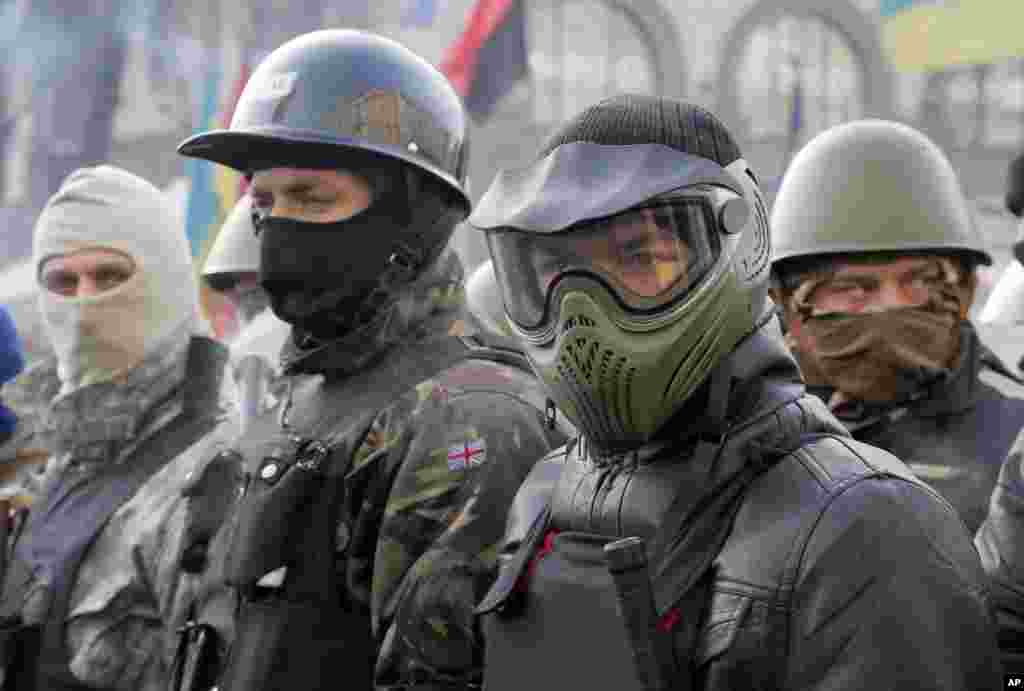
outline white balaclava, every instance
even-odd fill
[[[40,287],[40,305],[44,325],[58,359],[58,372],[63,392],[110,379],[132,368],[155,351],[183,343],[200,330],[197,289],[189,246],[181,218],[163,193],[147,181],[111,165],[79,169],[68,176],[44,208],[35,226],[33,256],[37,279],[47,258],[87,249],[103,248],[121,251],[133,259],[136,271],[127,281],[97,296],[65,297]]]

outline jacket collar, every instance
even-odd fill
[[[452,305],[432,303],[423,303],[410,305],[396,302],[385,309],[364,326],[338,339],[327,341],[320,341],[294,327],[282,350],[281,359],[284,375],[309,374],[321,374],[330,379],[341,379],[370,366],[397,345],[410,345],[435,335],[449,333],[456,325],[459,314],[456,303]]]

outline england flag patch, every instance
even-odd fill
[[[484,439],[478,439],[474,440],[468,440],[461,444],[451,445],[448,447],[447,462],[450,470],[464,470],[470,467],[478,466],[484,463],[486,459],[486,444]]]

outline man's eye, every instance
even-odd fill
[[[254,217],[264,217],[268,215],[273,206],[273,202],[272,198],[266,197],[252,197],[251,208]]]
[[[299,200],[305,204],[316,206],[325,206],[334,202],[333,198],[321,196],[322,195],[306,195]]]
[[[654,264],[657,260],[656,254],[648,250],[644,249],[642,250],[628,251],[623,254],[623,262],[626,266],[637,267],[646,267]]]
[[[56,273],[44,276],[42,283],[49,291],[60,294],[73,294],[77,286],[77,279],[74,275],[63,273]]]
[[[826,288],[827,291],[835,294],[850,295],[860,295],[866,292],[865,288],[862,284],[849,282],[839,282],[830,284]]]
[[[106,270],[98,273],[95,278],[97,285],[106,288],[110,288],[119,285],[128,279],[130,274],[121,270]]]

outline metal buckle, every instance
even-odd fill
[[[296,453],[298,459],[294,466],[298,468],[309,471],[314,471],[319,470],[324,458],[326,458],[330,451],[329,446],[318,440],[310,440],[303,443],[299,448]]]

